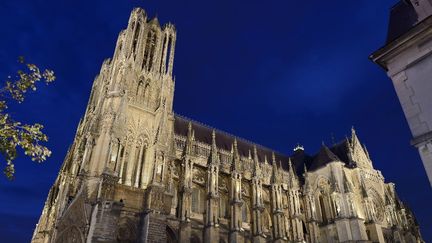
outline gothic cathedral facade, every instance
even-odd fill
[[[219,243],[278,242],[423,242],[413,214],[397,196],[394,184],[385,182],[381,172],[374,168],[365,146],[361,144],[354,130],[351,136],[329,147],[323,145],[315,155],[308,155],[301,146],[297,146],[292,155],[288,156],[175,114],[173,110],[174,85],[173,66],[177,30],[170,24],[160,25],[157,18],[148,19],[144,10],[137,8],[132,11],[127,28],[119,34],[113,58],[106,60],[94,82],[86,111],[78,126],[74,141],[67,154],[56,181],[50,190],[32,239],[34,243],[67,242],[212,242]]]

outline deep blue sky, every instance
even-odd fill
[[[409,144],[410,132],[391,82],[380,68],[368,60],[368,55],[385,43],[389,9],[396,0],[364,1],[286,1],[218,0],[210,1],[196,0],[172,1],[164,0],[136,1],[81,0],[67,1],[41,0],[1,0],[0,5],[0,78],[4,78],[15,70],[17,57],[22,54],[33,63],[56,70],[57,80],[53,85],[39,89],[36,94],[31,94],[23,105],[12,107],[15,118],[22,121],[43,123],[50,138],[48,145],[53,151],[52,157],[44,164],[37,164],[22,155],[16,162],[16,180],[12,182],[0,177],[0,233],[2,242],[29,242],[50,187],[55,179],[68,147],[72,142],[77,124],[85,109],[93,79],[98,72],[104,59],[112,56],[117,35],[127,24],[129,14],[133,7],[142,6],[152,16],[157,15],[162,23],[169,21],[175,23],[178,31],[174,71],[176,78],[176,86],[174,108],[176,112],[282,152],[290,153],[297,142],[302,143],[310,154],[316,152],[323,141],[330,144],[333,136],[338,140],[350,133],[351,125],[355,126],[362,142],[366,144],[377,169],[381,170],[388,182],[395,182],[400,197],[412,207],[419,221],[426,242],[432,241],[432,192],[418,154]]]

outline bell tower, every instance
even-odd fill
[[[132,12],[129,21],[127,29],[122,31],[119,35],[112,63],[112,71],[111,90],[127,91],[128,103],[153,112],[164,104],[172,111],[172,104],[174,85],[172,73],[173,69],[174,52],[176,37],[176,32],[173,24],[160,25],[156,17],[148,21],[146,14],[143,9],[136,8]],[[129,72],[125,73],[126,69]]]
[[[32,241],[39,242],[49,239],[53,241],[61,241],[64,236],[60,233],[65,222],[76,216],[86,220],[89,228],[78,229],[90,242],[102,237],[115,239],[114,232],[104,236],[97,228],[97,222],[128,224],[128,222],[116,222],[121,211],[125,208],[135,207],[144,210],[151,207],[154,212],[164,211],[164,206],[156,203],[162,186],[168,179],[166,178],[172,156],[174,131],[174,116],[172,108],[174,89],[173,66],[176,36],[175,27],[169,23],[161,26],[157,18],[149,19],[143,9],[137,8],[132,11],[126,29],[121,31],[118,37],[113,57],[104,61],[99,74],[94,81],[86,111],[79,124],[74,142],[70,149],[62,166],[61,173],[50,192],[50,198],[46,203]],[[124,196],[114,193],[118,188],[122,188],[135,198],[141,198],[142,202],[138,204],[123,200]],[[104,212],[106,205],[111,205],[109,211],[117,217],[107,219]],[[93,213],[89,219],[89,212],[82,209],[91,204]],[[141,232],[137,229],[133,232]]]

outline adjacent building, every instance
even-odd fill
[[[149,20],[143,10],[138,8],[132,11],[127,29],[120,33],[113,58],[105,61],[93,85],[86,112],[78,126],[74,141],[67,154],[58,176],[50,191],[31,242],[176,242],[348,242],[423,242],[414,215],[398,197],[393,183],[386,183],[381,172],[375,169],[369,154],[353,129],[350,137],[330,146],[323,145],[318,152],[309,155],[302,146],[297,146],[292,155],[285,155],[174,113],[172,108],[174,91],[173,64],[177,31],[172,24],[160,25],[156,17]]]
[[[392,80],[413,137],[410,143],[418,149],[432,187],[432,0],[405,0],[397,3],[391,10],[386,45],[370,55],[370,59],[386,70],[387,74]]]

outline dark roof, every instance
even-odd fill
[[[350,160],[348,156],[348,148],[349,142],[348,137],[341,142],[332,146],[330,149],[340,160],[341,161],[345,162],[349,162]]]
[[[386,44],[390,43],[394,40],[407,32],[417,23],[418,19],[417,13],[411,3],[407,0],[408,1],[400,1],[395,5],[394,5],[390,11],[389,25],[388,28]]]
[[[348,165],[349,161],[347,154],[348,152],[348,139],[345,140],[329,148],[324,145],[314,157],[307,154],[301,149],[294,152],[294,154],[290,156],[285,155],[260,145],[254,143],[247,140],[213,128],[185,117],[179,115],[175,115],[174,129],[176,134],[184,136],[187,136],[189,122],[191,123],[194,134],[195,140],[210,145],[212,142],[212,131],[215,130],[216,138],[216,145],[219,148],[230,152],[235,139],[237,139],[238,149],[240,155],[247,157],[250,152],[253,156],[254,147],[256,145],[258,157],[260,162],[264,162],[265,156],[270,164],[272,163],[272,152],[275,152],[276,163],[282,162],[282,166],[284,170],[288,170],[289,164],[289,159],[291,159],[296,172],[299,177],[302,177],[305,164],[308,171],[313,171],[322,167],[332,161],[341,161]]]
[[[180,135],[187,136],[188,127],[188,123],[191,122],[193,131],[194,131],[195,140],[208,144],[212,144],[212,131],[215,130],[216,136],[216,143],[217,147],[224,150],[231,151],[234,140],[237,139],[237,143],[239,154],[246,157],[249,155],[249,151],[253,156],[254,147],[256,145],[258,157],[260,162],[264,162],[266,156],[268,162],[271,164],[272,162],[272,152],[274,152],[276,161],[277,162],[281,161],[283,169],[288,169],[288,163],[289,157],[265,147],[235,136],[200,123],[178,115],[175,115],[175,133]]]
[[[335,161],[340,161],[340,160],[328,147],[323,144],[323,145],[320,150],[316,156],[314,156],[312,163],[310,166],[310,170],[314,170],[319,168],[325,165],[330,162]]]

